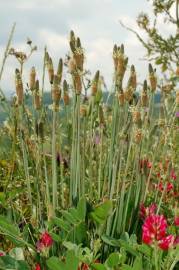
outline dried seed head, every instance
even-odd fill
[[[157,79],[154,73],[153,73],[149,75],[150,86],[153,93],[156,89],[157,87]]]
[[[81,42],[79,37],[77,37],[76,44],[76,46],[79,48],[83,48],[81,46]]]
[[[98,89],[99,77],[100,74],[99,69],[96,73],[92,82],[91,89],[93,97],[95,95],[96,95]]]
[[[118,97],[119,103],[122,107],[123,106],[125,102],[125,96],[123,91],[121,91],[118,93]]]
[[[133,95],[134,91],[132,87],[130,86],[125,90],[124,94],[125,100],[129,102],[133,99]]]
[[[136,129],[134,132],[134,141],[137,145],[138,144],[141,142],[142,138],[142,130],[140,129]]]
[[[121,44],[120,50],[123,55],[124,53],[124,46],[125,45]]]
[[[153,69],[152,65],[150,63],[149,66],[149,78],[151,90],[154,92],[156,90],[157,86],[157,80],[155,72]]]
[[[102,106],[100,104],[99,109],[99,122],[101,126],[104,126],[105,122],[103,110]]]
[[[48,52],[46,50],[45,55],[45,64],[48,68],[49,59],[50,59]]]
[[[53,109],[56,111],[60,110],[59,109],[59,104],[61,97],[61,91],[58,81],[58,76],[56,75],[54,75],[54,78],[52,88],[52,99],[54,107]]]
[[[36,123],[36,125],[35,125],[37,137],[39,137],[42,142],[44,141],[44,123],[42,122],[38,122],[40,123]]]
[[[53,84],[54,70],[53,63],[51,57],[50,57],[48,61],[48,72],[50,84]]]
[[[136,89],[137,85],[137,81],[135,69],[134,65],[131,66],[130,80],[130,84],[134,90]]]
[[[73,31],[70,31],[70,41],[69,42],[72,53],[74,54],[76,50],[76,40],[75,35]]]
[[[70,58],[70,61],[69,59],[68,64],[69,71],[72,75],[76,70],[76,62],[74,58]]]
[[[132,118],[134,123],[137,124],[141,122],[141,115],[140,111],[138,111],[134,110],[132,113]]]
[[[35,87],[36,74],[35,67],[32,67],[30,73],[30,77],[29,86],[31,91],[33,91]]]
[[[16,69],[15,72],[15,84],[16,88],[17,100],[18,105],[22,105],[23,101],[23,85],[21,77],[21,75],[18,69]]]
[[[150,62],[149,64],[148,69],[149,70],[149,74],[153,73],[154,71],[152,66]]]
[[[69,105],[70,101],[70,98],[68,93],[66,91],[63,96],[64,103],[66,106]]]
[[[73,30],[71,30],[70,33],[70,40],[71,40],[75,39],[75,35]]]
[[[75,54],[76,51],[75,44],[74,42],[70,41],[70,47],[73,54]]]
[[[80,50],[79,52],[74,54],[73,56],[76,64],[77,69],[80,69],[78,70],[83,71],[84,60],[84,56],[82,51]]]
[[[15,51],[14,54],[15,57],[22,62],[24,62],[27,58],[26,54],[22,52]]]
[[[123,54],[122,54],[118,57],[117,70],[116,71],[117,75],[121,77],[122,78],[123,78],[125,71],[125,59]]]
[[[36,80],[35,84],[34,99],[34,106],[36,110],[40,110],[41,106],[41,99],[39,89],[39,80]]]
[[[117,45],[115,43],[113,50],[113,57],[115,72],[117,69],[118,63],[118,59],[117,55],[118,51]]]
[[[143,88],[142,93],[140,99],[142,108],[143,107],[147,107],[148,105],[148,97],[147,90],[148,86],[147,85],[147,81],[145,80],[143,84]]]
[[[63,68],[63,61],[64,60],[60,59],[58,65],[57,74],[59,82],[60,83],[61,83]]]
[[[33,41],[29,38],[27,38],[27,44],[31,46],[32,42]]]
[[[82,88],[82,84],[81,77],[77,72],[74,76],[74,79],[75,91],[77,95],[81,94]]]
[[[80,113],[81,117],[86,117],[87,113],[87,107],[85,105],[81,105],[80,108]]]
[[[126,57],[125,59],[124,51],[124,47],[122,44],[121,47],[117,47],[115,44],[113,51],[113,57],[115,72],[115,80],[118,81],[118,79],[122,79],[124,75],[126,69],[127,63],[128,61]]]
[[[148,105],[148,97],[147,92],[145,92],[143,91],[141,95],[141,100],[140,98],[141,104],[142,107],[147,107]]]
[[[68,92],[69,91],[67,81],[65,79],[63,82],[63,90],[64,92]]]
[[[116,43],[113,48],[113,55],[116,54],[118,49]]]
[[[143,91],[146,92],[147,92],[147,88],[148,88],[147,84],[147,80],[144,80],[143,87]]]
[[[66,80],[64,80],[63,83],[63,97],[64,103],[65,105],[69,105],[70,99],[68,89],[68,85]]]

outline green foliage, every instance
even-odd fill
[[[67,254],[65,262],[61,261],[56,257],[52,257],[47,260],[47,265],[50,270],[69,270],[71,269],[76,270],[78,269],[79,261],[77,257],[75,256],[74,251],[68,251]]]
[[[24,238],[21,238],[20,232],[17,226],[16,226],[10,223],[12,222],[3,216],[0,216],[0,232],[7,236],[7,238],[11,241],[17,246],[24,246],[28,244],[22,239]]]
[[[108,217],[111,213],[112,209],[112,202],[108,200],[103,203],[95,207],[93,211],[90,214],[91,217],[97,225],[102,225],[106,222]]]
[[[55,217],[53,218],[52,223],[61,229],[64,231],[63,232],[60,239],[56,234],[52,234],[53,239],[59,241],[70,241],[79,244],[85,241],[87,236],[86,226],[85,222],[86,212],[86,200],[82,197],[78,203],[76,210],[75,208],[70,208],[69,210],[65,210],[61,211],[62,218]]]
[[[10,256],[4,256],[0,257],[0,269],[5,270],[30,270],[30,268],[27,263],[27,262],[21,260],[17,260],[13,258]]]

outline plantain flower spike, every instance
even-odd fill
[[[59,105],[61,97],[61,90],[59,84],[58,76],[56,75],[54,75],[53,83],[52,88],[52,94],[51,92],[52,96],[53,106],[54,111],[58,111],[59,109]]]
[[[70,99],[69,94],[67,81],[65,79],[63,82],[63,99],[64,103],[66,106],[69,105]]]
[[[36,110],[40,110],[41,106],[41,99],[39,89],[39,80],[36,80],[35,84],[34,99],[34,106]]]
[[[92,95],[95,96],[97,92],[98,88],[99,78],[100,74],[99,69],[96,73],[92,82],[91,88],[92,92]]]
[[[135,68],[133,64],[131,67],[130,74],[131,81],[131,85],[134,90],[136,90],[137,85],[137,81]]]
[[[35,67],[32,67],[30,73],[29,87],[31,91],[33,91],[35,87],[36,78],[36,74]]]
[[[57,74],[59,82],[59,85],[61,83],[63,70],[63,60],[60,58],[58,65]]]
[[[16,89],[17,99],[17,103],[18,105],[22,105],[23,101],[23,91],[24,93],[23,89],[23,85],[21,75],[19,70],[17,68],[15,71],[15,83]]]
[[[143,86],[143,90],[141,96],[141,103],[142,107],[147,107],[148,103],[148,99],[147,90],[148,86],[147,85],[147,80],[145,80]]]
[[[157,86],[157,80],[155,72],[153,69],[153,68],[151,64],[149,64],[149,75],[150,87],[153,93],[154,91],[155,93]]]
[[[48,61],[48,70],[49,80],[50,84],[53,84],[54,70],[52,59],[51,56]]]

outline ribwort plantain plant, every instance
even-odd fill
[[[23,66],[26,58],[16,53],[11,53],[20,59],[20,69],[15,69],[15,83],[16,93],[9,116],[1,131],[9,141],[9,149],[4,159],[10,162],[10,167],[6,162],[0,174],[3,180],[1,189],[5,197],[2,214],[10,217],[20,228],[28,241],[22,241],[21,236],[16,237],[14,231],[11,227],[4,229],[7,225],[7,221],[0,217],[0,231],[15,243],[17,239],[31,255],[33,261],[35,257],[31,249],[39,233],[38,228],[43,232],[37,245],[39,263],[47,265],[51,270],[54,262],[64,267],[68,263],[70,251],[67,256],[67,261],[52,258],[47,262],[48,256],[65,254],[65,249],[74,249],[78,258],[84,258],[80,267],[86,264],[95,268],[98,257],[108,267],[98,269],[114,269],[109,267],[108,256],[114,256],[119,267],[128,264],[135,265],[144,259],[145,263],[155,258],[155,264],[158,268],[160,260],[157,256],[157,252],[160,247],[175,248],[174,240],[177,236],[177,229],[172,220],[175,216],[175,224],[177,219],[178,178],[178,125],[179,97],[177,87],[173,87],[172,83],[161,84],[154,68],[150,63],[148,69],[148,79],[142,83],[138,82],[136,69],[133,64],[129,67],[124,45],[115,45],[113,49],[113,58],[114,68],[112,92],[108,93],[103,92],[104,82],[101,71],[97,71],[91,79],[85,68],[85,51],[81,44],[81,40],[71,31],[69,40],[70,52],[66,63],[60,58],[56,72],[54,63],[47,49],[44,49],[43,68],[42,80],[39,80],[35,66],[31,68],[26,91],[24,87],[25,81],[23,74]],[[160,213],[165,214],[167,204],[171,213],[168,218],[173,235],[168,235],[152,244],[154,240],[147,242],[152,247],[143,251],[142,241],[146,243],[146,230],[143,234],[145,242],[141,238],[141,231],[147,223],[142,228],[140,212],[142,208],[142,219],[147,218],[151,223],[155,220],[160,221]],[[17,190],[19,183],[22,187],[15,196],[11,193],[13,189]],[[111,251],[119,250],[120,246],[120,259],[118,254],[110,255]],[[7,212],[5,200],[12,206]],[[46,72],[49,80],[47,86],[45,80]],[[156,207],[149,207],[151,201]],[[89,258],[83,257],[87,251]],[[149,270],[154,266],[151,262]],[[159,96],[160,102],[155,101]],[[124,78],[128,77],[127,84]],[[176,261],[177,256],[170,265]]]

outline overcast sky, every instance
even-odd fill
[[[0,0],[0,61],[2,62],[3,53],[12,24],[16,21],[16,28],[12,46],[16,49],[21,50],[27,50],[26,42],[26,38],[30,37],[35,45],[38,47],[38,51],[34,53],[29,62],[25,68],[24,81],[28,81],[28,73],[31,66],[36,65],[39,76],[41,75],[43,56],[43,49],[46,44],[49,52],[56,63],[60,57],[64,57],[65,53],[69,52],[68,37],[71,28],[75,31],[76,35],[80,37],[81,41],[86,53],[86,60],[85,65],[94,73],[98,68],[106,79],[108,87],[111,85],[113,69],[112,60],[112,51],[114,43],[120,44],[124,44],[126,53],[129,57],[129,64],[135,64],[139,78],[144,77],[147,73],[147,63],[140,60],[144,55],[145,51],[134,35],[121,27],[119,23],[120,18],[126,25],[131,26],[135,29],[137,28],[135,20],[140,11],[148,11],[150,6],[147,0],[78,0]],[[14,69],[19,66],[11,56],[7,62],[1,86],[5,91],[14,92]]]

